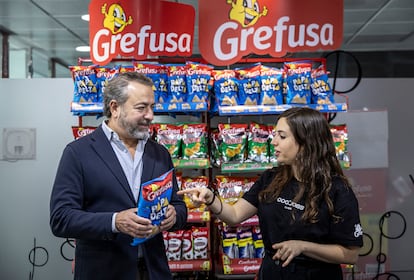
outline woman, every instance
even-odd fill
[[[177,194],[188,194],[195,203],[205,203],[218,218],[231,225],[238,224],[257,213],[265,247],[265,255],[259,273],[259,279],[317,279],[338,280],[343,278],[340,264],[353,264],[357,261],[359,249],[363,244],[359,215],[358,203],[347,179],[344,175],[337,158],[329,125],[322,113],[309,108],[292,108],[283,112],[278,119],[276,132],[271,144],[274,145],[279,166],[265,171],[248,192],[233,205],[223,203],[211,189],[203,188],[183,190]]]

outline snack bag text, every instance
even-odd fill
[[[165,173],[158,177],[142,184],[141,187],[141,194],[138,200],[138,208],[137,212],[138,216],[150,219],[154,227],[154,234],[151,235],[145,238],[134,238],[131,245],[135,246],[142,243],[151,238],[152,238],[157,231],[157,227],[165,217],[166,212],[170,201],[173,187],[172,174],[173,176],[173,168]]]

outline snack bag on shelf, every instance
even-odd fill
[[[311,83],[311,76],[312,64],[307,62],[285,62],[284,67],[286,74],[287,93],[286,100],[286,104],[311,104],[311,91],[310,87]]]
[[[249,259],[250,258],[254,258],[255,254],[253,239],[253,233],[252,235],[251,227],[238,227],[237,230],[237,241],[239,254],[238,258],[245,258]]]
[[[233,162],[237,163],[241,163],[245,161],[246,157],[247,139],[247,124],[223,124],[218,124],[219,132],[220,144],[219,149],[224,163]]]
[[[321,65],[317,68],[312,70],[311,88],[312,92],[312,104],[334,104],[334,96],[328,79],[328,74],[326,70],[324,65]]]
[[[186,84],[188,91],[187,98],[186,102],[207,102],[208,98],[210,81],[213,68],[212,66],[197,63],[189,62],[187,64]]]
[[[257,162],[262,163],[269,162],[269,147],[268,143],[269,135],[269,131],[266,125],[262,125],[252,121],[249,125],[248,136],[248,145],[247,162]]]
[[[168,236],[169,232],[168,231],[164,231],[162,232],[164,244],[165,249],[165,253],[168,254]]]
[[[180,156],[181,142],[182,126],[178,125],[168,124],[153,124],[152,127],[154,128],[155,138],[158,143],[166,147],[170,153],[172,158],[179,158]]]
[[[213,166],[217,167],[221,166],[222,162],[222,156],[220,150],[221,143],[222,141],[220,140],[219,133],[218,129],[211,129],[210,133],[211,145],[211,161],[213,165]]]
[[[178,189],[181,190],[182,188],[182,184],[183,176],[181,171],[176,171],[176,176]]]
[[[121,65],[119,69],[120,74],[121,73],[130,72],[135,72],[135,68],[134,65]]]
[[[259,176],[254,176],[250,177],[244,177],[244,184],[242,188],[242,192],[243,194],[249,190],[250,190],[250,189],[257,180],[258,180]]]
[[[188,230],[184,230],[182,238],[181,255],[182,256],[181,259],[184,260],[190,260],[194,259],[194,251],[193,244],[194,244],[192,235],[193,231],[194,230],[190,229]]]
[[[75,140],[81,137],[91,133],[96,129],[96,127],[88,126],[82,127],[76,126],[72,126],[72,130],[73,134]]]
[[[238,105],[238,90],[239,86],[235,71],[230,69],[226,69],[224,70],[213,70],[212,72],[214,83],[214,92],[217,102],[217,106],[234,106]]]
[[[181,252],[182,254],[182,247],[184,230],[180,230],[172,232],[168,232],[167,237],[167,241],[168,245],[167,250],[167,257],[168,261],[178,261],[182,259]]]
[[[264,247],[262,237],[260,232],[260,228],[258,225],[254,226],[230,226],[219,224],[218,229],[220,233],[222,251],[226,258],[232,259],[247,258],[263,258],[264,254]]]
[[[247,177],[241,176],[233,176],[217,175],[215,178],[215,186],[219,193],[220,197],[224,202],[232,204],[236,202],[244,193],[248,191],[258,178],[258,176]]]
[[[103,94],[105,90],[106,85],[107,85],[109,80],[110,80],[117,75],[118,75],[120,66],[109,67],[105,67],[103,66],[101,67],[97,67],[95,68],[97,80],[97,84],[98,92],[97,102],[102,102],[103,104]]]
[[[208,255],[208,245],[209,229],[206,227],[192,227],[193,247],[194,255],[194,259],[207,259]]]
[[[154,84],[154,88],[153,86],[155,101],[157,103],[162,103],[167,102],[168,94],[168,73],[167,68],[163,65],[155,63],[148,63],[134,62],[135,73],[136,72],[144,74],[152,80]]]
[[[269,131],[269,136],[268,140],[269,148],[269,162],[272,163],[277,163],[277,158],[275,154],[275,148],[273,144],[271,144],[272,141],[274,136],[276,135],[276,125],[274,124],[272,124],[267,126]]]
[[[237,176],[231,176],[217,175],[215,179],[215,185],[221,199],[226,203],[234,204],[243,194],[245,189],[245,185],[247,181],[245,177]]]
[[[209,184],[209,182],[208,177],[204,176],[199,176],[194,178],[186,177],[182,177],[181,189],[183,190],[187,189],[196,188],[207,188]],[[183,199],[188,209],[192,210],[193,211],[202,212],[206,210],[206,208],[205,204],[203,204],[198,207],[194,205],[189,195],[185,195]]]
[[[74,83],[74,91],[73,102],[80,103],[94,103],[98,102],[98,94],[97,81],[95,69],[96,65],[91,65],[89,66],[69,66],[72,76]]]
[[[252,226],[252,235],[254,247],[254,258],[263,258],[265,253],[264,245],[262,237],[262,234],[259,226]]]
[[[186,83],[187,65],[170,64],[166,65],[168,72],[169,97],[167,102],[174,103],[179,103],[186,102],[187,98],[188,91]]]
[[[259,97],[258,105],[279,105],[283,104],[283,90],[284,74],[284,70],[272,67],[262,65],[260,70],[261,90]]]
[[[238,258],[239,254],[239,251],[237,239],[237,233],[236,228],[220,225],[219,228],[219,232],[221,232],[222,246],[222,250],[224,255],[225,254],[228,258],[233,259]]]
[[[258,63],[251,66],[243,68],[239,68],[235,70],[237,77],[239,81],[238,101],[238,105],[258,105],[259,101],[259,97],[261,90],[261,78],[260,73],[261,65],[262,64]]]
[[[347,128],[346,124],[331,124],[331,131],[335,145],[336,153],[338,160],[342,162],[343,166],[347,168],[351,166],[351,162],[348,150],[348,135]]]
[[[200,123],[196,124],[182,124],[182,144],[181,146],[182,150],[182,158],[184,159],[203,158],[207,158],[207,127],[205,123]]]

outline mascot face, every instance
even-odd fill
[[[122,7],[118,4],[112,4],[109,8],[107,12],[103,10],[102,12],[105,14],[104,24],[103,22],[104,27],[108,29],[114,34],[116,34],[122,32],[127,25],[133,22],[130,18],[127,22],[125,13]],[[105,6],[104,5],[103,9],[107,7]]]
[[[264,7],[264,10],[261,14],[259,4],[256,0],[236,0],[236,2],[228,1],[228,3],[231,3],[232,7],[229,14],[229,18],[240,23],[244,27],[252,26],[256,23],[260,16],[266,15],[267,11],[266,7]]]

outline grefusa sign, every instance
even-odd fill
[[[199,0],[199,46],[201,55],[209,62],[215,65],[227,65],[235,63],[244,56],[252,53],[262,55],[268,54],[275,57],[281,57],[290,52],[329,50],[340,48],[343,34],[343,0],[243,0]]]
[[[93,62],[100,65],[104,65],[110,62],[113,58],[120,57],[124,57],[138,59],[145,59],[149,56],[192,56],[195,12],[193,7],[189,5],[157,0],[148,1],[144,0],[129,1],[125,0],[112,1],[92,0],[89,6],[90,21],[89,25],[90,35],[91,58]]]

